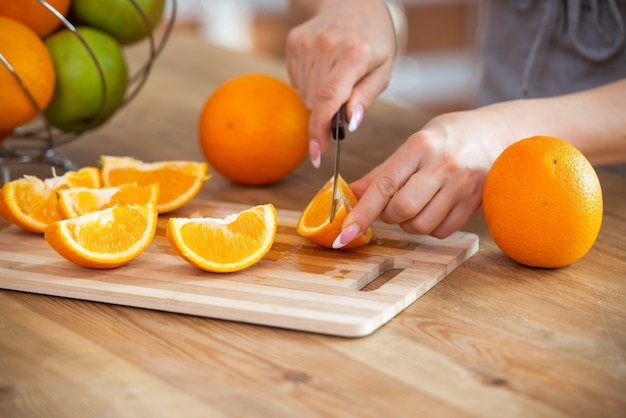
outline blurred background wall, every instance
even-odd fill
[[[388,2],[392,11],[400,43],[400,51],[390,85],[382,96],[387,99],[404,105],[426,107],[436,112],[464,109],[472,106],[477,76],[477,62],[475,54],[478,0],[397,0]],[[299,22],[299,16],[290,9],[289,0],[177,0],[177,28],[181,30],[192,30],[198,32],[209,41],[225,47],[284,57],[285,38],[290,28]]]

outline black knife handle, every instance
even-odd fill
[[[338,112],[333,116],[331,123],[331,131],[333,139],[338,140],[343,140],[346,135],[346,109],[345,104],[340,107]]]

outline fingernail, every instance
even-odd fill
[[[360,227],[356,224],[351,224],[340,233],[335,240],[332,245],[333,249],[338,249],[342,248],[352,241],[360,235]]]
[[[309,143],[309,154],[312,165],[316,168],[319,168],[321,164],[321,155],[319,143],[315,140],[311,140]]]
[[[363,120],[364,114],[364,110],[363,106],[359,104],[354,108],[351,116],[348,128],[349,132],[353,132],[357,130],[361,124]]]

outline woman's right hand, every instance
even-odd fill
[[[343,103],[347,103],[347,112],[350,130],[354,131],[361,123],[365,112],[387,85],[390,77],[396,52],[396,36],[392,20],[386,5],[383,0],[329,0],[320,2],[317,13],[310,19],[291,30],[287,37],[286,58],[287,69],[293,86],[298,90],[306,107],[310,110],[309,136],[310,140],[309,155],[314,166],[319,167],[321,155],[329,144],[331,118]]]

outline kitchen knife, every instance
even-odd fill
[[[334,171],[333,178],[332,199],[329,218],[329,222],[332,223],[336,212],[337,181],[339,173],[340,152],[341,148],[341,141],[345,138],[346,128],[345,126],[346,122],[346,108],[344,103],[334,116],[331,122],[331,131],[332,137],[335,142],[335,150]]]

